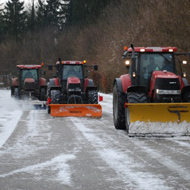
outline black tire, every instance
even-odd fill
[[[59,90],[52,90],[51,93],[51,103],[54,104],[59,104],[61,94]]]
[[[98,104],[98,94],[97,90],[89,90],[87,94],[88,98],[88,103],[91,104]]]
[[[50,114],[51,112],[51,108],[48,104],[47,109],[47,113]]]
[[[147,95],[145,93],[141,93],[131,92],[127,94],[127,99],[128,103],[146,103],[148,102]],[[127,133],[129,133],[130,117],[130,113],[128,108],[126,106],[125,111],[125,124]]]
[[[47,97],[51,97],[50,88],[50,86],[48,82],[47,89]]]
[[[40,100],[42,101],[46,101],[46,91],[44,87],[43,86],[40,90]]]
[[[116,129],[125,130],[126,130],[125,121],[125,111],[124,107],[125,101],[125,93],[120,92],[118,89],[117,83],[114,84],[113,93],[113,115],[114,125]]]
[[[129,93],[127,93],[127,99],[129,103],[147,103],[148,102],[147,95],[145,93],[141,93],[131,92]]]
[[[14,90],[14,95],[15,99],[19,100],[20,98],[19,90],[17,86]]]
[[[187,93],[183,94],[182,101],[185,102],[190,102],[190,92],[185,92]]]

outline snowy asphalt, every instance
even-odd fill
[[[62,118],[54,118],[47,114],[46,110],[32,110],[29,108],[21,109],[14,100],[10,98],[10,91],[6,90],[0,90],[0,186],[0,190],[65,190],[147,190],[190,190],[190,137],[160,138],[136,138],[132,138],[128,137],[125,131],[116,130],[113,125],[112,110],[112,96],[103,94],[105,100],[101,103],[103,110],[103,115],[101,119],[87,118],[76,118],[72,117]]]

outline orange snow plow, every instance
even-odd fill
[[[49,105],[51,108],[51,116],[56,117],[68,117],[66,116],[73,117],[101,117],[102,115],[102,108],[100,104],[51,104]]]
[[[54,117],[93,117],[97,118],[102,116],[102,108],[99,102],[103,100],[103,97],[98,94],[98,89],[95,85],[93,80],[88,78],[87,74],[92,71],[98,71],[98,65],[86,65],[86,61],[63,61],[59,60],[56,64],[56,77],[49,79],[47,94],[47,110],[49,114]],[[50,71],[53,67],[49,67]]]

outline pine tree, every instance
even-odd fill
[[[11,0],[6,3],[3,13],[3,19],[4,27],[4,32],[6,36],[13,36],[17,40],[20,38],[24,31],[26,22],[26,14],[24,10],[24,2],[20,2],[19,0]]]
[[[37,21],[36,20],[35,9],[34,0],[33,0],[31,9],[30,9],[27,18],[28,16],[27,23],[27,29],[32,32],[34,32],[36,25]]]
[[[38,5],[39,5],[38,9],[37,14],[38,25],[44,27],[52,27],[60,29],[62,29],[63,26],[65,22],[66,18],[66,12],[67,6],[64,1],[58,0],[47,0],[46,4],[45,4],[40,0],[38,0]]]
[[[3,9],[0,8],[0,44],[3,38],[3,26],[4,28],[3,23],[2,15]],[[1,3],[0,5],[1,7]]]
[[[90,24],[96,22],[98,17],[101,15],[101,11],[110,3],[114,0],[111,0],[74,0],[70,0],[69,7],[69,11],[68,22],[73,25],[74,24],[85,25]]]

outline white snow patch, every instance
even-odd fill
[[[181,123],[175,123],[169,122],[165,123],[159,122],[143,122],[137,121],[132,123],[131,122],[129,129],[129,133],[146,134],[171,134],[177,136],[186,135],[190,135],[190,124],[185,121]]]
[[[0,113],[1,111],[0,120],[0,148],[1,148],[10,136],[16,127],[19,120],[22,115],[22,111],[16,101],[10,97],[10,91],[6,90],[0,90]]]
[[[0,174],[0,178],[4,178],[15,174],[24,173],[28,173],[32,174],[39,180],[42,178],[40,177],[42,172],[46,172],[48,170],[54,171],[57,173],[56,176],[55,176],[50,179],[47,180],[51,180],[53,181],[57,180],[60,181],[62,184],[71,185],[71,173],[69,165],[68,166],[67,162],[76,158],[76,156],[72,154],[66,154],[68,155],[62,154],[48,161],[36,164],[36,165],[27,166],[27,167],[16,170],[13,171],[5,174]]]

